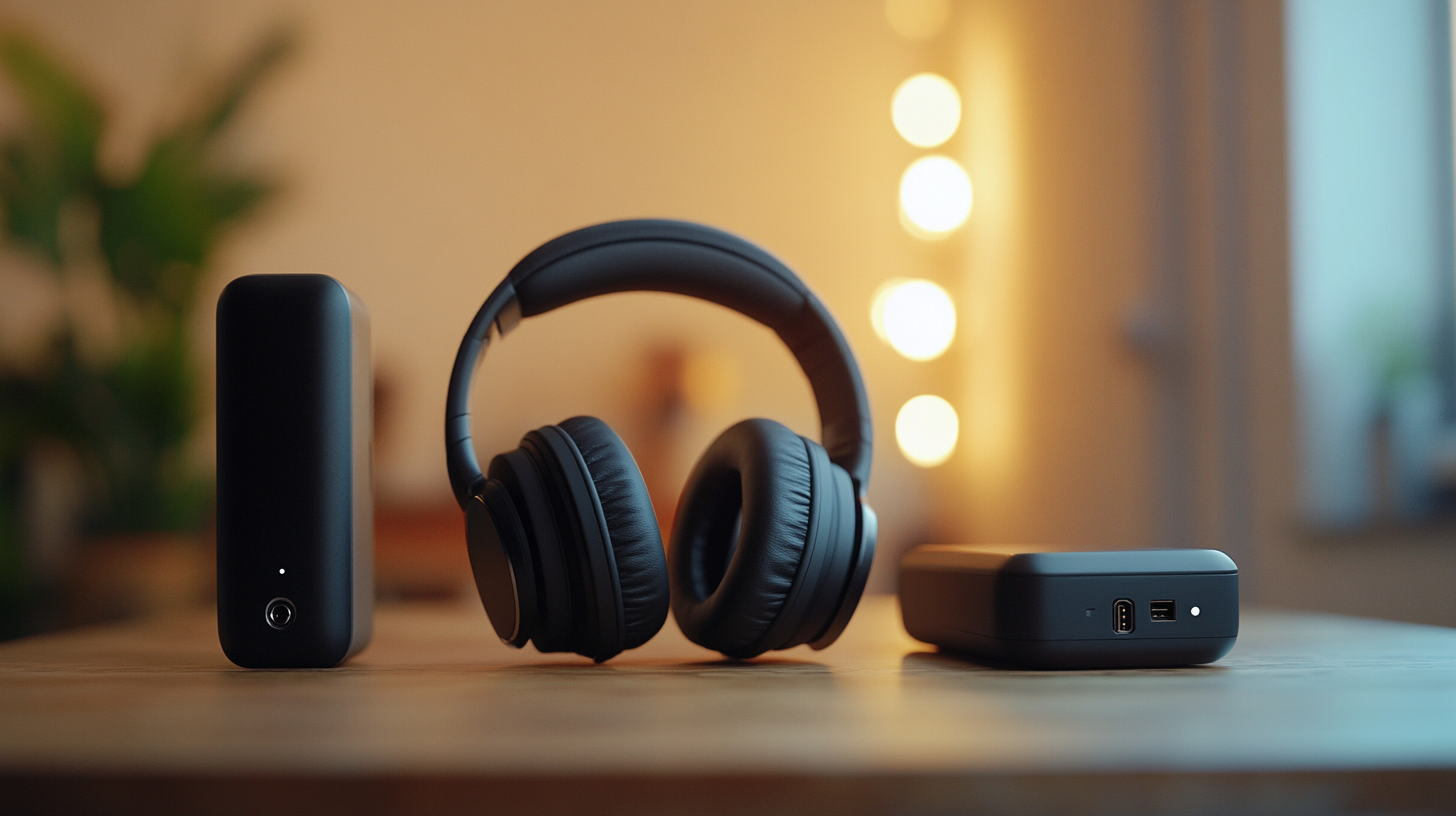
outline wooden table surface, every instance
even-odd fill
[[[821,653],[802,648],[747,662],[728,662],[687,642],[671,625],[645,647],[598,666],[577,658],[511,650],[497,643],[477,602],[382,606],[372,646],[349,664],[334,670],[248,671],[225,661],[208,613],[55,634],[0,645],[0,813],[449,813],[462,812],[837,813],[1209,813],[1456,812],[1456,630],[1333,616],[1246,613],[1237,647],[1217,665],[1179,670],[1024,672],[982,667],[938,654],[904,634],[892,597],[867,598],[840,642]]]

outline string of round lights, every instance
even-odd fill
[[[897,278],[885,282],[873,295],[870,317],[876,334],[900,354],[913,361],[929,361],[941,356],[950,346],[956,331],[956,305],[945,289],[930,280]],[[969,220],[974,196],[970,177],[958,161],[947,155],[935,153],[919,156],[902,173],[899,189],[899,209],[902,226],[915,238],[928,241],[945,240]],[[944,146],[959,130],[962,114],[961,96],[953,82],[936,73],[921,72],[904,79],[891,95],[890,118],[896,132],[912,146],[926,150]],[[907,401],[897,413],[895,428],[896,443],[907,460],[921,467],[935,467],[951,458],[959,435],[959,419],[953,406],[942,397],[924,393]],[[886,0],[886,17],[894,31],[910,40],[927,40],[940,34],[948,24],[951,10],[949,0]]]

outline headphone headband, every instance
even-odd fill
[[[858,367],[844,337],[823,305],[786,265],[749,242],[720,230],[692,223],[666,220],[627,220],[586,227],[551,240],[523,258],[489,296],[474,319],[457,354],[447,395],[446,418],[447,465],[453,489],[462,509],[485,482],[470,438],[469,389],[477,361],[489,344],[491,326],[504,336],[522,319],[598,295],[634,291],[658,291],[690,296],[730,308],[772,329],[791,351],[811,384],[820,417],[822,444],[832,461],[848,472],[861,496],[866,489],[872,454],[872,432],[868,400]]]

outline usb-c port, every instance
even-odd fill
[[[1120,634],[1127,634],[1133,632],[1135,626],[1134,605],[1132,601],[1127,599],[1120,599],[1115,601],[1113,605],[1114,619],[1114,631]]]

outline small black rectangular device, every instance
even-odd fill
[[[1180,666],[1213,662],[1227,653],[1236,641],[1239,619],[1237,566],[1224,552],[1204,549],[1171,549],[1083,552],[1028,547],[971,545],[925,545],[913,549],[901,559],[899,596],[905,628],[913,638],[981,659],[1028,668],[1115,668]]]
[[[217,309],[217,592],[219,637],[226,656],[238,665],[253,668],[332,667],[364,648],[371,636],[373,611],[372,382],[370,323],[362,302],[337,281],[324,275],[253,275],[233,280],[220,296]]]

